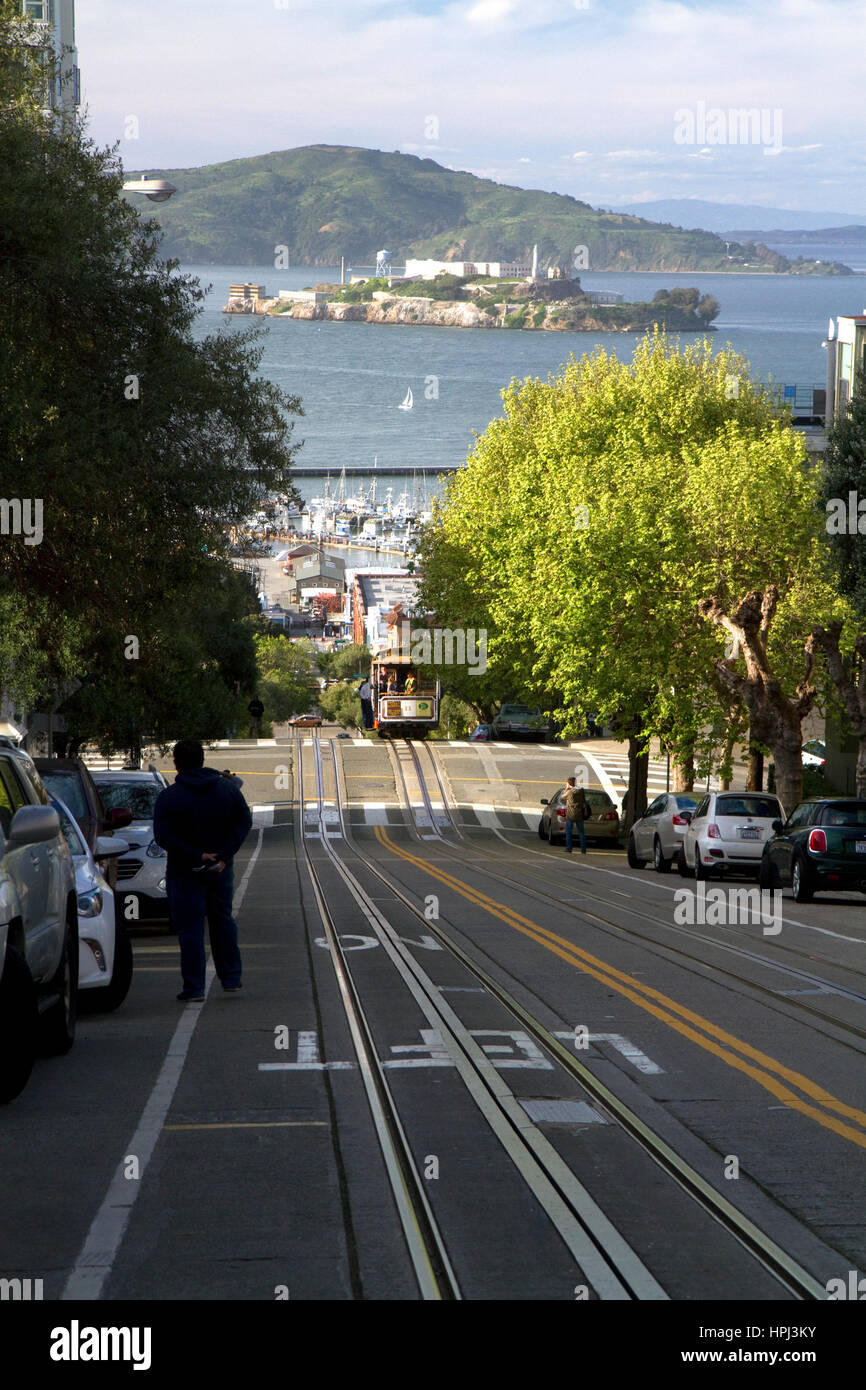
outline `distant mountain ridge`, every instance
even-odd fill
[[[720,234],[733,232],[737,229],[748,229],[753,233],[765,233],[781,231],[815,231],[847,226],[866,226],[866,215],[860,216],[853,213],[805,212],[746,204],[727,204],[697,199],[668,199],[620,205],[616,210],[685,228],[700,228]]]
[[[411,155],[344,146],[314,145],[197,168],[143,171],[170,180],[179,191],[153,213],[164,229],[163,253],[187,263],[254,265],[335,265],[344,255],[348,264],[371,265],[379,249],[388,248],[396,265],[408,256],[455,260],[528,260],[537,242],[541,269],[554,263],[578,269],[676,272],[745,269],[780,271],[792,268],[783,256],[766,248],[727,248],[713,233],[663,227],[640,216],[599,212],[570,195],[506,186]],[[828,266],[798,266],[795,273],[831,273]]]

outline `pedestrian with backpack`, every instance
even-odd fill
[[[575,776],[568,778],[564,791],[566,816],[565,823],[565,852],[572,853],[573,847],[573,829],[577,825],[581,853],[586,855],[586,836],[584,822],[589,812],[584,787],[575,787]]]

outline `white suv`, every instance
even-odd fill
[[[24,753],[0,747],[0,1103],[13,1099],[23,1089],[29,1077],[39,1040],[47,1053],[63,1053],[72,1046],[75,1033],[78,974],[78,926],[75,876],[71,856],[62,836],[58,814],[51,805],[32,760]]]

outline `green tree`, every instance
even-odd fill
[[[316,652],[310,641],[294,642],[282,635],[256,637],[255,643],[259,672],[257,692],[265,707],[267,716],[271,721],[282,722],[296,714],[308,712],[318,694]]]
[[[323,715],[334,720],[347,728],[351,727],[360,728],[363,722],[360,699],[350,682],[334,685],[322,692],[319,698],[319,707]]]
[[[7,94],[0,116],[0,166],[17,172],[0,187],[0,491],[5,499],[38,499],[43,511],[42,536],[32,545],[24,534],[4,536],[0,552],[0,611],[17,615],[1,646],[0,688],[14,694],[51,696],[72,680],[83,683],[76,716],[88,723],[98,705],[115,708],[115,727],[131,725],[117,705],[123,690],[136,687],[124,654],[128,636],[137,637],[146,664],[158,648],[165,659],[151,661],[145,697],[154,713],[135,713],[135,724],[159,725],[158,709],[173,710],[184,662],[211,673],[191,682],[200,692],[200,717],[184,705],[184,726],[195,729],[223,716],[223,699],[203,692],[224,661],[217,647],[181,626],[176,638],[164,633],[166,623],[187,612],[207,616],[197,597],[215,578],[215,560],[227,553],[226,534],[272,496],[293,499],[291,415],[300,413],[300,402],[257,375],[262,349],[254,333],[222,333],[196,340],[190,332],[204,294],[198,283],[159,257],[159,229],[120,198],[123,175],[116,152],[98,150],[74,124],[56,128]],[[25,647],[9,650],[13,631],[26,632]]]
[[[721,308],[719,301],[713,296],[708,294],[701,297],[696,306],[695,311],[700,319],[707,325],[719,315]]]
[[[645,803],[646,743],[651,734],[667,738],[677,756],[687,757],[706,728],[730,713],[731,696],[717,663],[726,661],[719,628],[702,620],[697,604],[708,596],[725,612],[751,590],[778,587],[770,649],[780,690],[793,689],[803,674],[804,645],[816,616],[837,616],[838,602],[822,561],[814,488],[799,437],[775,418],[768,394],[750,380],[747,364],[729,350],[713,355],[707,342],[676,351],[661,334],[642,340],[629,366],[601,351],[570,363],[548,383],[528,379],[503,391],[505,417],[492,423],[449,486],[446,505],[435,519],[425,600],[441,622],[467,608],[479,626],[488,615],[489,675],[500,674],[562,724],[565,734],[580,734],[590,711],[605,714],[630,738],[631,770],[627,817]],[[767,740],[776,755],[778,784],[783,800],[793,797],[800,768],[791,767],[787,728],[768,718]],[[740,383],[735,396],[728,389],[732,377]]]

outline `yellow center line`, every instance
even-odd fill
[[[433,865],[398,847],[381,827],[376,827],[376,838],[392,853],[417,867],[569,963],[630,1000],[639,1007],[729,1065],[749,1076],[787,1106],[809,1116],[822,1125],[866,1149],[866,1135],[807,1103],[767,1073],[774,1073],[788,1081],[827,1109],[836,1111],[866,1128],[866,1113],[843,1102],[802,1074],[791,1069],[655,989],[602,960]],[[754,1066],[726,1049],[733,1048],[760,1065]],[[593,914],[582,909],[589,918],[610,925]],[[700,1027],[709,1037],[697,1032]]]

